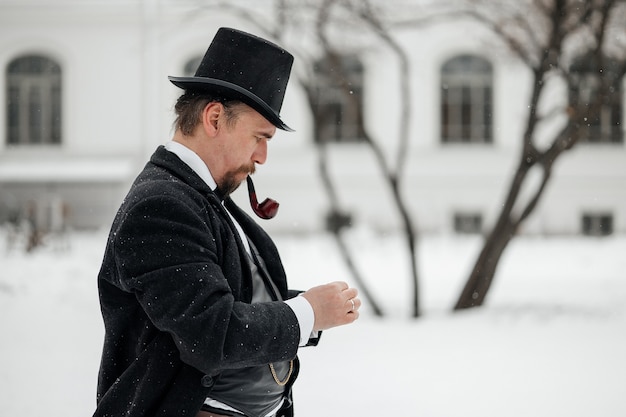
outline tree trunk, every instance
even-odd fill
[[[532,147],[527,147],[527,152],[525,152],[515,174],[506,199],[497,222],[493,229],[488,236],[466,284],[453,310],[476,307],[482,305],[491,286],[501,255],[515,235],[521,219],[513,220],[513,210],[519,197],[521,187],[528,172],[535,160],[529,156],[532,151]],[[541,185],[537,195],[544,189]],[[544,176],[544,184],[547,176]]]
[[[401,64],[400,74],[402,106],[403,110],[400,121],[401,131],[400,143],[397,161],[397,168],[394,172],[387,162],[383,150],[369,133],[364,121],[363,110],[351,92],[351,87],[341,70],[342,66],[338,55],[333,49],[325,33],[330,10],[337,2],[333,0],[325,0],[319,9],[317,21],[317,34],[326,56],[336,70],[332,75],[346,98],[358,112],[358,120],[365,142],[371,149],[380,167],[384,179],[391,191],[402,222],[404,236],[407,244],[413,288],[412,315],[416,319],[420,314],[419,283],[417,263],[416,234],[409,210],[402,197],[400,187],[400,179],[407,154],[406,149],[408,142],[409,119],[411,105],[409,82],[409,69],[408,58],[402,49],[389,35],[383,28],[372,13],[368,2],[358,3],[365,8],[358,12],[352,11],[367,23],[384,41],[397,54]]]
[[[512,222],[507,218],[503,218],[492,231],[485,244],[466,284],[453,310],[457,310],[480,306],[483,304],[494,277],[501,256],[507,246],[512,239],[515,233]]]

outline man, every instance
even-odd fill
[[[171,82],[185,90],[175,106],[177,117],[173,140],[158,148],[132,186],[113,223],[98,281],[101,307],[105,326],[105,338],[99,377],[96,416],[247,416],[251,417],[292,416],[291,388],[298,374],[297,348],[317,343],[319,331],[354,322],[361,304],[356,290],[341,282],[328,283],[301,293],[289,290],[278,252],[268,235],[228,197],[267,157],[267,143],[278,129],[290,130],[279,114],[294,57],[268,41],[233,29],[220,28],[193,77],[170,77]]]

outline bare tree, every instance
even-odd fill
[[[334,79],[348,101],[352,101],[352,107],[358,110],[357,120],[359,124],[358,130],[375,156],[385,181],[389,188],[400,217],[407,246],[407,254],[410,262],[411,280],[413,285],[412,316],[417,318],[420,314],[419,291],[419,282],[417,264],[417,236],[412,217],[401,192],[402,177],[406,160],[409,137],[409,117],[411,110],[409,63],[406,53],[392,37],[389,30],[380,18],[384,13],[369,1],[331,0],[324,0],[319,8],[316,29],[317,36],[328,61],[332,63]],[[353,25],[357,22],[364,23],[364,27],[359,26],[357,30],[370,33],[377,37],[394,52],[400,64],[398,91],[402,109],[398,123],[400,127],[399,144],[394,164],[388,164],[384,151],[366,126],[362,108],[351,93],[351,88],[348,77],[342,73],[339,58],[341,52],[335,49],[327,33],[330,27],[328,22],[333,22],[332,15],[333,6],[346,12]],[[342,241],[340,228],[334,232],[337,240]],[[336,22],[338,27],[344,27],[351,22],[342,21]],[[313,102],[311,107],[316,114],[317,107]],[[324,142],[318,139],[319,146],[324,147]]]
[[[496,8],[492,2],[475,2],[471,15],[485,24],[500,37],[531,71],[533,80],[524,135],[517,167],[495,225],[488,235],[467,282],[454,308],[458,310],[482,305],[492,283],[501,256],[521,225],[534,211],[550,180],[555,162],[565,152],[593,133],[593,126],[608,98],[620,91],[626,65],[626,2],[622,0],[531,0],[522,2],[502,2]],[[541,113],[540,106],[548,93],[546,86],[557,79],[567,84],[569,95],[566,105]],[[542,148],[539,144],[538,129],[541,123],[551,122],[556,114],[561,116],[560,128],[548,145]],[[533,171],[539,171],[541,180],[526,200],[521,191]]]
[[[492,282],[501,256],[523,222],[531,215],[544,192],[556,160],[592,130],[589,121],[598,119],[598,114],[610,92],[620,88],[624,72],[625,0],[527,0],[500,2],[489,0],[457,0],[449,2],[432,3],[411,23],[432,24],[445,19],[448,24],[452,16],[474,18],[490,28],[530,70],[533,80],[528,113],[518,164],[501,211],[491,232],[486,236],[485,243],[455,308],[460,309],[482,305]],[[399,93],[403,111],[398,122],[401,127],[398,153],[392,164],[388,163],[383,150],[368,131],[363,115],[359,114],[360,129],[367,144],[374,154],[392,195],[403,225],[410,257],[414,289],[413,316],[419,316],[419,293],[416,252],[416,233],[410,213],[403,201],[401,185],[408,140],[408,117],[411,106],[408,84],[410,79],[408,59],[391,35],[389,28],[408,23],[398,11],[385,3],[372,0],[276,0],[270,18],[248,4],[220,1],[206,3],[225,11],[231,11],[256,26],[258,31],[286,45],[310,70],[321,56],[334,63],[334,77],[346,97],[350,98],[350,87],[337,61],[342,49],[335,46],[329,33],[339,25],[344,33],[350,30],[363,36],[375,37],[395,53],[399,63]],[[335,180],[330,174],[327,165],[328,149],[323,141],[317,140],[320,173],[331,205],[331,214],[341,217],[342,212]],[[343,229],[340,221],[332,231],[342,256],[375,312],[382,314],[367,288],[343,238]],[[549,103],[547,85],[559,80],[567,86],[569,93],[567,104],[544,111],[541,106],[545,101]],[[321,122],[324,116],[315,105],[316,74],[309,72],[297,77],[307,95],[314,121]],[[545,147],[539,134],[540,125],[560,122],[558,131]],[[301,36],[313,34],[317,48],[314,53],[292,42],[294,32]],[[582,56],[587,69],[584,78],[574,61]],[[535,171],[540,175],[539,183],[533,190],[530,179]],[[388,18],[384,11],[395,10],[395,18]],[[531,187],[530,198],[521,191]],[[594,94],[584,94],[592,84]]]
[[[384,20],[383,2],[367,0],[275,0],[269,14],[246,3],[206,0],[204,7],[232,13],[254,25],[258,32],[278,41],[296,55],[308,71],[295,76],[306,94],[314,122],[319,125],[325,121],[324,109],[317,103],[318,74],[311,70],[322,57],[333,65],[333,76],[342,93],[358,112],[358,130],[375,157],[385,181],[389,188],[403,228],[410,265],[412,288],[412,313],[415,318],[420,315],[417,257],[417,234],[411,214],[402,195],[402,181],[407,154],[411,105],[410,90],[409,61],[405,52],[393,38]],[[388,162],[384,150],[369,132],[362,109],[354,100],[348,78],[340,64],[339,57],[344,51],[337,47],[328,34],[339,27],[345,35],[349,30],[356,38],[376,39],[392,51],[399,61],[398,94],[401,101],[401,111],[398,122],[400,129],[397,152],[392,164]],[[359,286],[364,297],[376,315],[383,315],[382,310],[371,293],[352,255],[344,234],[348,221],[342,208],[336,180],[330,173],[328,167],[328,147],[326,142],[318,137],[315,141],[318,152],[318,167],[330,205],[331,231],[344,262]],[[294,41],[294,29],[300,42],[308,34],[312,36],[315,47],[313,52]]]

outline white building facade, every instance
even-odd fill
[[[107,227],[131,182],[157,146],[172,137],[173,105],[180,91],[167,80],[167,75],[185,75],[187,65],[203,54],[219,26],[230,26],[254,33],[253,27],[225,12],[201,10],[200,2],[164,0],[0,0],[0,66],[3,70],[0,86],[0,127],[0,210],[5,221],[20,213],[52,226],[63,222],[78,228]],[[410,140],[403,179],[403,195],[420,231],[427,233],[482,232],[489,228],[499,211],[516,165],[525,121],[531,78],[525,67],[498,48],[484,48],[490,34],[474,24],[456,24],[394,34],[410,54],[412,98]],[[626,100],[622,86],[619,108],[621,138],[612,141],[579,144],[557,161],[551,182],[534,214],[528,219],[521,232],[533,234],[626,233],[626,150],[624,132]],[[271,231],[305,233],[322,229],[330,206],[318,172],[318,152],[313,140],[314,124],[301,87],[292,79],[280,114],[296,133],[279,132],[271,142],[268,163],[257,171],[255,181],[260,198],[270,195],[282,203],[278,217],[264,225]],[[354,225],[366,225],[382,232],[399,227],[399,221],[371,149],[357,141],[337,142],[328,146],[330,171],[337,183],[342,210],[350,214]],[[396,152],[400,109],[397,65],[388,51],[375,47],[357,51],[362,73],[363,104],[368,127],[387,152],[391,163]],[[479,93],[489,91],[471,111],[471,117],[483,120],[480,109],[490,108],[489,123],[478,122],[477,140],[456,140],[454,123],[442,124],[442,103],[455,104],[454,85],[466,79],[466,68],[474,68],[480,75],[473,78]],[[245,192],[239,189],[234,197],[245,206]],[[301,63],[296,53],[295,72]]]

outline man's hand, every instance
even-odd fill
[[[354,322],[359,316],[358,310],[361,305],[361,301],[357,298],[358,290],[354,288],[350,288],[345,282],[334,282],[312,288],[302,294],[312,306],[314,313],[314,331],[320,331],[347,324]]]

